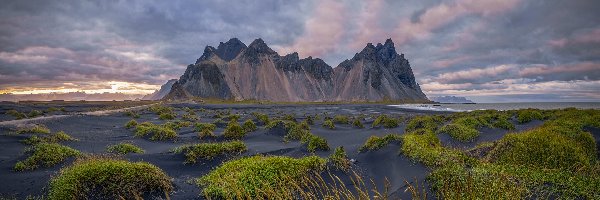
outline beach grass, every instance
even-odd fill
[[[155,197],[156,198],[165,198],[169,199],[169,193],[174,190],[171,178],[159,168],[147,162],[133,162],[112,158],[99,158],[92,157],[75,161],[72,165],[61,169],[57,176],[53,177],[50,182],[48,195],[48,199],[138,199]]]

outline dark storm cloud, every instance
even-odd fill
[[[158,84],[181,75],[186,65],[195,61],[206,45],[215,45],[232,37],[237,37],[247,44],[259,36],[282,55],[296,51],[303,57],[320,57],[334,67],[342,60],[350,58],[369,42],[378,43],[392,37],[399,52],[404,53],[410,61],[418,81],[428,95],[448,94],[469,95],[478,93],[495,97],[501,94],[526,93],[533,88],[540,91],[553,92],[549,87],[570,87],[577,98],[600,99],[595,96],[580,95],[589,90],[576,87],[596,88],[600,77],[600,11],[600,2],[591,0],[411,0],[403,1],[381,0],[364,1],[352,0],[296,1],[269,0],[265,1],[112,1],[4,1],[0,7],[0,89],[21,86],[60,85],[64,82],[87,81],[119,81],[139,83]]]

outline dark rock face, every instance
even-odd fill
[[[260,38],[255,40],[247,47],[239,39],[234,38],[225,43],[220,43],[217,49],[207,45],[203,54],[193,65],[189,65],[186,71],[174,85],[171,93],[165,98],[176,99],[185,98],[191,96],[206,98],[229,99],[241,100],[246,99],[277,101],[368,101],[397,100],[421,102],[428,101],[416,82],[408,61],[396,52],[393,42],[389,39],[383,44],[373,45],[369,43],[363,50],[352,58],[341,63],[334,69],[319,58],[308,57],[301,60],[296,52],[283,56],[274,51]]]

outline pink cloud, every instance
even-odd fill
[[[561,73],[574,72],[578,72],[595,71],[600,70],[600,63],[586,62],[571,64],[567,65],[551,66],[544,65],[526,68],[520,71],[519,74],[521,76],[533,76],[551,74]]]
[[[589,31],[577,34],[571,37],[560,38],[558,39],[548,41],[548,44],[553,47],[561,48],[566,46],[570,44],[581,44],[596,43],[600,43],[600,28],[598,28]]]
[[[477,14],[485,17],[495,15],[514,8],[521,0],[458,0],[452,3],[443,3],[427,10],[420,16],[420,20],[414,23],[409,19],[402,19],[394,32],[394,39],[400,44],[413,39],[422,39],[430,37],[432,31],[452,22],[458,18],[470,14]]]
[[[512,65],[500,65],[498,66],[491,67],[480,69],[472,69],[460,71],[446,73],[438,75],[435,79],[445,82],[451,82],[461,80],[468,80],[479,79],[485,77],[494,77],[503,74],[507,73],[512,70],[516,69],[516,66]]]
[[[358,49],[364,47],[366,43],[380,41],[384,39],[385,35],[384,31],[379,27],[377,23],[381,13],[382,7],[383,9],[386,3],[382,0],[372,0],[370,1],[364,1],[365,4],[362,8],[358,17],[357,28],[358,32],[353,41],[351,45],[350,43],[351,48]]]
[[[303,35],[295,40],[295,41],[291,46],[282,48],[281,50],[288,53],[296,51],[303,57],[310,56],[322,56],[331,51],[336,49],[339,42],[342,38],[345,32],[344,28],[346,8],[344,4],[340,1],[334,0],[324,0],[319,2],[313,14],[305,23],[305,29]]]

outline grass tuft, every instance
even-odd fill
[[[342,171],[346,172],[350,171],[351,163],[343,147],[344,146],[340,146],[335,149],[333,153],[329,156],[328,160],[332,163],[334,167]]]
[[[26,127],[18,129],[16,133],[19,134],[48,134],[50,133],[50,129],[48,129],[45,125],[39,124],[40,125],[29,126],[31,127]]]
[[[252,132],[257,130],[258,129],[255,123],[250,119],[246,120],[243,124],[242,127],[245,131],[246,132]]]
[[[374,151],[382,148],[388,144],[393,141],[400,141],[400,135],[396,134],[389,134],[383,137],[373,136],[369,137],[365,143],[359,148],[359,152]]]
[[[39,143],[32,147],[27,150],[28,153],[32,153],[29,157],[22,161],[17,162],[14,167],[14,170],[19,171],[29,170],[33,170],[41,166],[46,167],[50,167],[62,162],[67,158],[82,155],[79,151],[66,146],[54,143]]]
[[[183,153],[186,158],[186,163],[196,163],[198,158],[207,160],[211,160],[218,156],[225,155],[236,155],[247,151],[247,148],[244,142],[238,140],[234,141],[215,143],[204,143],[191,145],[187,145],[176,148],[171,151],[177,153]]]
[[[322,126],[330,129],[335,129],[335,125],[332,120],[328,119],[326,121],[325,119]]]
[[[62,169],[57,176],[52,178],[50,182],[48,197],[50,199],[123,199],[164,198],[169,199],[168,195],[173,189],[172,181],[170,177],[158,167],[146,162],[131,162],[123,160],[104,158],[87,158],[89,159],[76,161],[73,165]]]
[[[144,137],[148,135],[152,135],[149,139],[154,141],[158,140],[165,140],[177,138],[178,135],[176,131],[171,127],[167,124],[163,125],[160,125],[154,124],[150,122],[144,122],[137,125],[135,131],[135,136],[140,137]]]
[[[246,131],[241,127],[237,121],[232,121],[229,123],[228,124],[223,133],[223,136],[228,139],[241,139],[246,135]]]
[[[230,161],[224,163],[206,175],[197,179],[196,182],[202,188],[202,195],[208,199],[245,199],[249,198],[262,199],[273,197],[272,195],[283,194],[294,188],[296,184],[309,174],[321,171],[325,168],[326,160],[315,156],[311,156],[297,159],[283,156],[262,156],[258,155]]]
[[[125,128],[129,129],[137,126],[138,124],[138,122],[134,119],[132,119],[125,124]]]
[[[125,142],[124,142],[117,144],[108,146],[107,148],[107,152],[111,153],[120,154],[137,153],[139,154],[144,153],[144,150],[141,148],[133,144]]]

